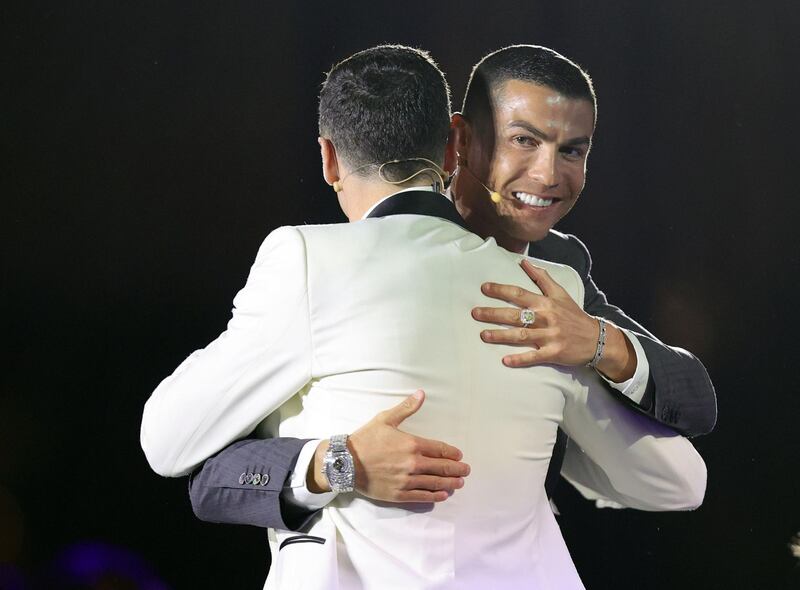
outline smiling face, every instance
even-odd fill
[[[457,149],[469,168],[469,173],[459,172],[453,186],[453,193],[457,205],[470,227],[485,237],[494,236],[499,244],[509,249],[522,252],[528,242],[542,240],[549,231],[575,204],[584,186],[587,159],[594,127],[593,103],[583,98],[567,98],[549,87],[519,80],[509,80],[501,85],[493,96],[492,117],[481,123],[479,128],[460,119],[461,131],[456,123]],[[503,197],[498,203],[492,202],[480,181]]]

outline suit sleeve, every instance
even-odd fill
[[[316,512],[303,509],[282,501],[281,493],[289,482],[299,454],[307,441],[293,438],[275,438],[271,439],[249,439],[236,442],[205,462],[201,469],[194,473],[189,482],[189,495],[195,515],[202,520],[215,523],[244,524],[288,530],[297,530],[303,527]],[[259,474],[259,479],[249,480],[248,475]]]
[[[567,396],[564,412],[564,428],[571,440],[561,472],[587,499],[603,499],[641,510],[657,511],[694,509],[702,503],[706,486],[706,468],[702,459],[688,440],[670,429],[639,413],[633,413],[616,401],[595,375],[590,375],[575,395]]]
[[[152,468],[161,475],[174,477],[184,475],[229,444],[251,432],[257,424],[303,387],[311,379],[312,349],[308,303],[305,245],[298,229],[287,227],[271,233],[260,249],[245,286],[235,297],[232,317],[225,332],[204,349],[195,352],[158,386],[145,405],[140,435],[141,445]]]
[[[648,360],[650,372],[647,386],[639,404],[630,404],[641,411],[687,436],[694,436],[710,432],[714,428],[717,414],[715,391],[705,367],[694,355],[683,349],[666,345],[617,307],[609,303],[604,293],[598,289],[591,277],[591,258],[585,246],[575,236],[567,236],[574,251],[570,262],[583,279],[585,291],[584,308],[587,313],[608,319],[621,328],[625,328],[636,334]]]

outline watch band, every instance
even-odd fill
[[[348,451],[346,444],[348,438],[348,434],[338,434],[330,437],[329,442],[329,450],[333,452],[337,452]]]

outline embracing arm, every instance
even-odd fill
[[[609,304],[604,293],[598,289],[591,277],[591,259],[584,245],[574,236],[568,237],[584,255],[584,266],[577,269],[583,279],[585,288],[584,310],[591,315],[604,317],[620,327],[628,329],[635,335],[645,354],[649,365],[649,377],[642,397],[635,406],[646,414],[687,436],[694,436],[708,433],[714,428],[717,412],[715,391],[705,367],[694,355],[683,349],[666,345],[617,307]]]
[[[250,439],[234,443],[206,462],[192,477],[189,488],[190,499],[195,513],[201,520],[234,524],[246,524],[290,530],[300,530],[318,510],[333,498],[320,474],[321,460],[327,441],[306,441],[288,438],[269,439]],[[469,474],[469,466],[461,461],[462,451],[445,443],[404,433],[398,428],[405,419],[418,411],[424,401],[424,393],[419,391],[394,407],[381,413],[350,435],[348,443],[356,464],[356,490],[364,496],[387,502],[442,502],[465,483],[463,479]],[[258,484],[248,481],[247,474],[260,473]],[[265,473],[268,477],[267,484],[263,483]]]
[[[583,381],[587,385],[578,395],[567,397],[564,414],[564,428],[572,439],[563,464],[562,474],[588,499],[606,499],[628,507],[651,511],[692,510],[701,505],[705,493],[707,472],[703,460],[688,440],[644,415],[631,412],[616,401],[593,375]]]
[[[516,286],[484,285],[484,294],[514,304],[516,308],[475,308],[472,316],[481,321],[508,325],[512,328],[483,330],[482,337],[486,342],[533,347],[526,351],[506,357],[503,362],[512,367],[521,367],[544,363],[578,366],[584,365],[594,356],[599,330],[596,315],[609,321],[605,353],[597,368],[609,381],[619,397],[635,408],[687,436],[703,434],[712,430],[716,420],[716,399],[713,386],[705,369],[698,359],[683,349],[667,346],[616,307],[610,304],[591,278],[591,259],[584,245],[575,237],[552,231],[543,241],[531,244],[530,255],[565,264],[576,270],[584,284],[583,310],[543,269],[523,263],[524,270],[542,291],[541,296]],[[519,327],[519,307],[528,307],[536,311],[536,321],[529,328]]]
[[[235,298],[233,314],[226,331],[204,349],[194,353],[156,388],[144,408],[141,430],[141,445],[152,468],[161,475],[174,477],[186,474],[203,461],[237,439],[252,431],[256,425],[304,386],[311,377],[311,345],[306,283],[305,247],[301,234],[294,228],[282,228],[270,234],[261,247],[245,286]]]
[[[283,502],[281,496],[288,485],[300,452],[308,441],[294,438],[277,438],[273,439],[247,439],[232,444],[207,461],[190,478],[189,493],[193,511],[203,521],[236,524],[248,524],[256,526],[293,530],[300,529],[315,511],[301,512]]]

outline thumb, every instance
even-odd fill
[[[384,420],[387,424],[396,428],[407,418],[417,412],[424,400],[425,394],[423,390],[419,389],[405,399],[405,400],[394,407],[386,411]]]

